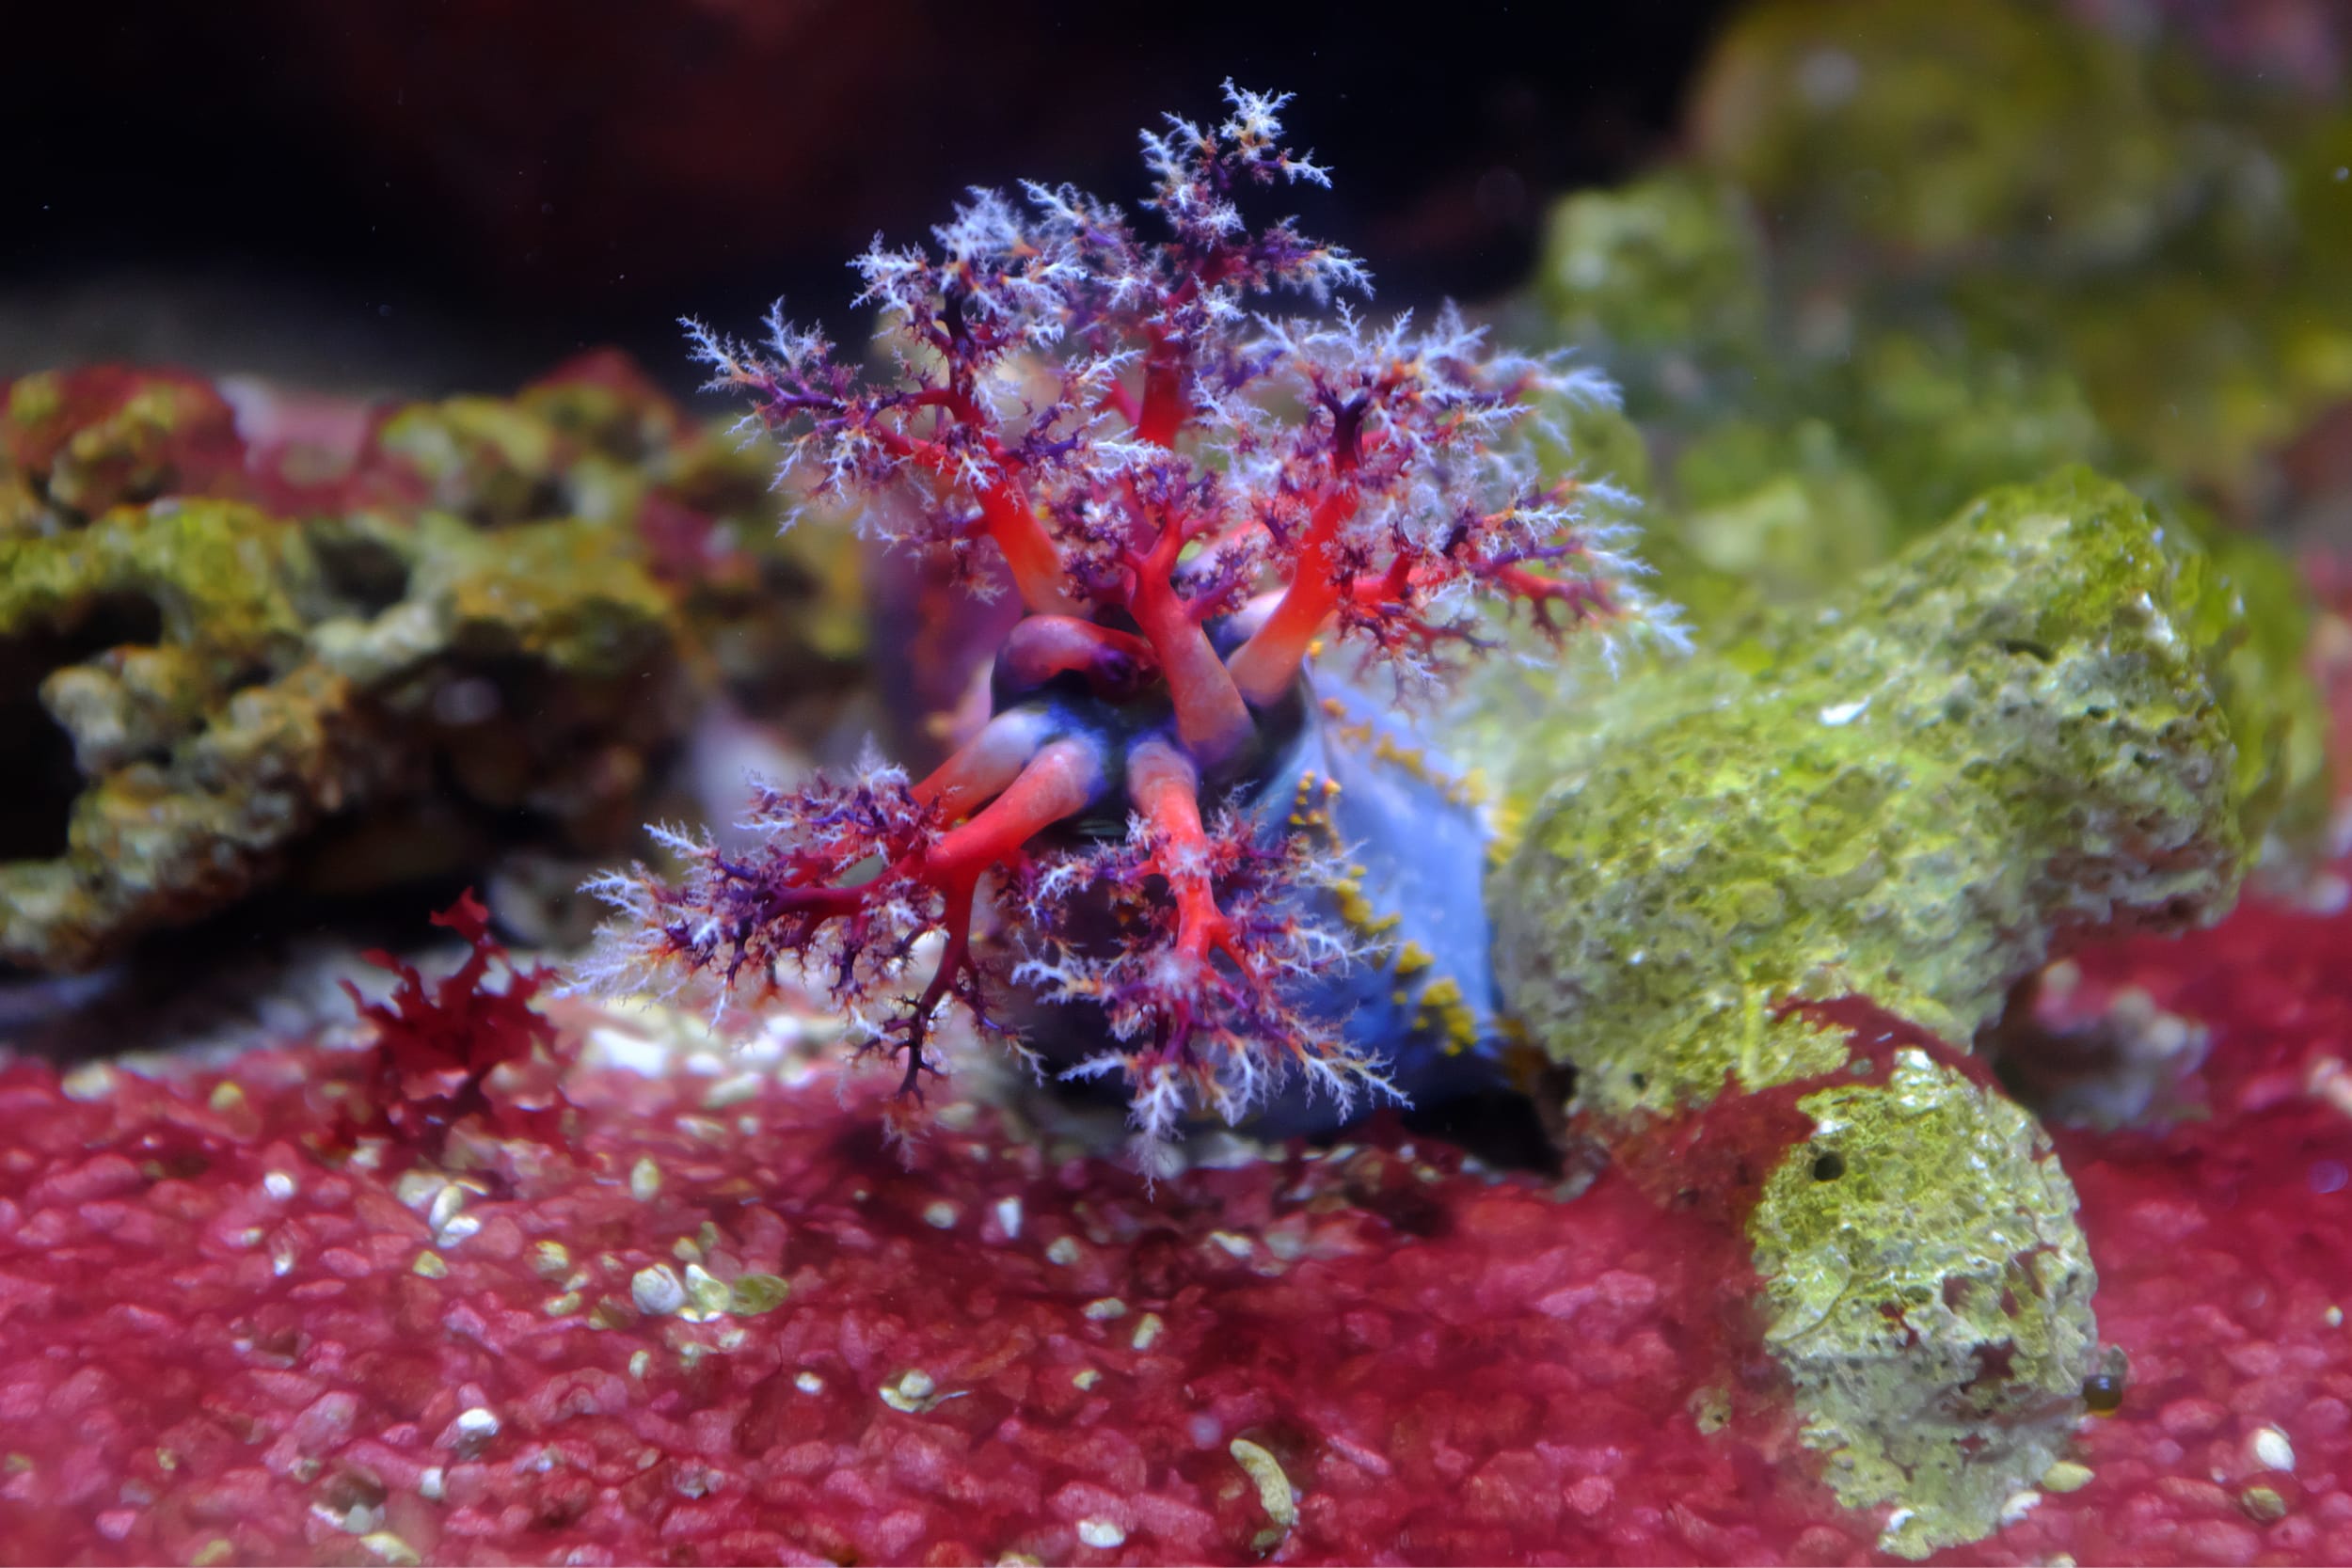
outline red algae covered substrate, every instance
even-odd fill
[[[349,1053],[274,1049],[169,1080],[21,1062],[0,1069],[0,1562],[996,1560],[1864,1560],[1879,1521],[1837,1511],[1788,1431],[1777,1381],[1747,1336],[1743,1245],[1716,1217],[1659,1209],[1613,1173],[1572,1200],[1538,1180],[1466,1173],[1449,1149],[1381,1132],[1342,1149],[1164,1180],[1154,1197],[1120,1167],[1005,1137],[991,1112],[953,1104],[909,1172],[879,1144],[872,1076],[805,1081],[580,1074],[580,1131],[564,1155],[506,1144],[467,1187],[356,1168],[331,1152]],[[2157,1132],[2058,1132],[2099,1269],[2101,1333],[2131,1359],[2120,1412],[2084,1420],[2075,1465],[2019,1497],[2004,1532],[1942,1561],[2352,1561],[2352,917],[2251,905],[2209,934],[2082,955],[2084,993],[2133,986],[2212,1033],[2210,1054],[2175,1096],[2210,1113]]]
[[[2039,1562],[2062,1553],[2085,1563],[2351,1562],[2352,1551],[2352,910],[2319,914],[2249,903],[2216,930],[2178,942],[2133,942],[2079,956],[2083,990],[2142,989],[2159,1007],[2210,1030],[2210,1052],[2176,1097],[2204,1110],[2163,1130],[2109,1134],[2058,1128],[2055,1142],[2081,1196],[2083,1225],[2101,1277],[2096,1306],[2102,1336],[2130,1357],[2122,1405],[2111,1418],[2085,1420],[2077,1458],[2090,1478],[2071,1495],[2045,1494],[2028,1515],[1991,1542],[1945,1555],[1949,1561]],[[2342,906],[2343,864],[2323,884],[2325,901]]]
[[[322,1155],[350,1054],[269,1049],[241,1058],[229,1080],[16,1065],[0,1069],[0,1550],[7,1562],[429,1561],[1148,1561],[1857,1560],[1876,1523],[1836,1512],[1791,1434],[1770,1367],[1750,1352],[1740,1239],[1709,1217],[1663,1213],[1613,1176],[1570,1201],[1540,1180],[1465,1173],[1452,1151],[1382,1132],[1331,1152],[1184,1175],[1150,1195],[1120,1166],[1006,1139],[991,1112],[955,1105],[908,1171],[881,1145],[866,1075],[844,1101],[834,1083],[581,1073],[581,1127],[566,1156],[515,1144],[479,1194],[417,1172],[399,1181]]]

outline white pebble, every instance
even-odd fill
[[[944,1230],[954,1229],[961,1215],[956,1204],[944,1200],[938,1200],[928,1205],[923,1215],[926,1223],[936,1228]]]
[[[2256,1462],[2265,1469],[2290,1473],[2296,1466],[2296,1455],[2288,1436],[2276,1426],[2263,1426],[2251,1434],[2249,1449]]]
[[[1114,1521],[1091,1518],[1081,1521],[1077,1528],[1078,1538],[1087,1545],[1100,1549],[1112,1549],[1122,1545],[1126,1539],[1126,1531]]]
[[[412,1169],[402,1174],[394,1183],[394,1196],[404,1206],[421,1211],[426,1209],[448,1184],[446,1178],[437,1174],[418,1169]]]
[[[265,1175],[262,1185],[267,1194],[276,1200],[282,1202],[291,1198],[296,1190],[294,1179],[286,1172],[272,1170]]]
[[[641,1202],[649,1202],[660,1193],[662,1182],[661,1168],[649,1157],[641,1157],[632,1166],[629,1177],[629,1187],[632,1196]]]
[[[637,1272],[631,1279],[631,1297],[639,1310],[650,1316],[664,1316],[675,1312],[685,1304],[687,1293],[684,1284],[668,1265],[654,1265]]]
[[[998,1199],[994,1206],[994,1212],[1000,1227],[1008,1240],[1018,1240],[1025,1220],[1023,1199],[1017,1195]]]
[[[428,1225],[437,1232],[445,1228],[457,1216],[467,1201],[468,1195],[465,1189],[454,1184],[446,1183],[434,1191],[426,1213]]]

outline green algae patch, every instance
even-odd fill
[[[118,366],[25,375],[0,388],[0,717],[26,754],[0,784],[0,962],[56,972],[106,962],[146,931],[197,921],[275,881],[346,895],[443,875],[564,887],[637,834],[668,756],[713,688],[757,710],[838,702],[866,644],[856,543],[846,528],[777,531],[788,501],[771,488],[773,455],[698,424],[617,355],[588,355],[512,398],[460,397],[396,410],[353,451],[247,450],[222,395],[198,378]],[[507,921],[560,920],[564,898],[519,893],[500,909]]]
[[[1588,710],[1525,727],[1502,768],[1505,801],[1535,800],[1515,849],[1493,881],[1499,973],[1511,1006],[1549,1054],[1578,1067],[1582,1102],[1603,1116],[1702,1103],[1726,1083],[1758,1088],[1835,1068],[1843,1048],[1783,1007],[1788,1002],[1860,994],[1938,1037],[1965,1043],[2069,928],[2178,928],[2225,912],[2243,874],[2245,790],[2214,673],[2236,630],[2233,611],[2206,559],[2159,533],[2144,502],[2085,470],[2070,470],[2037,485],[2000,489],[1814,610],[1760,615],[1736,643],[1592,689]]]
[[[1549,220],[1535,288],[1546,311],[1575,340],[1638,356],[1671,380],[1670,366],[1690,359],[1711,364],[1747,362],[1763,349],[1767,308],[1762,242],[1742,199],[1732,186],[1702,176],[1672,170],[1613,191],[1580,192],[1558,204]],[[1643,377],[1634,390],[1647,391],[1650,378]]]
[[[1769,1176],[1747,1227],[1763,1289],[1764,1343],[1789,1374],[1804,1418],[1804,1441],[1825,1453],[1825,1478],[1848,1507],[1891,1506],[1879,1547],[1913,1559],[1993,1533],[2007,1501],[2061,1458],[2096,1352],[2095,1272],[2075,1217],[2075,1197],[2040,1128],[2024,1110],[1914,1048],[1897,1050],[1886,1082],[1828,1087],[1798,1101],[1816,1128]]]

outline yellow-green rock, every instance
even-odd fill
[[[2249,797],[2215,675],[2237,626],[2228,594],[2194,547],[2162,537],[2146,505],[2120,487],[2076,469],[2037,485],[2000,489],[1815,610],[1761,615],[1740,641],[1580,692],[1586,708],[1520,726],[1499,762],[1506,800],[1535,800],[1513,855],[1492,882],[1498,968],[1509,1005],[1545,1050],[1579,1069],[1581,1099],[1604,1116],[1703,1101],[1726,1082],[1757,1088],[1836,1067],[1843,1046],[1779,1010],[1789,1000],[1861,994],[1942,1037],[1965,1044],[2066,931],[2136,926],[2166,929],[2218,917],[2232,903],[2242,873]]]
[[[1769,1176],[1747,1227],[1762,1288],[1765,1344],[1791,1378],[1807,1445],[1825,1452],[1825,1479],[1849,1507],[1893,1505],[1880,1548],[1910,1559],[1992,1534],[2007,1499],[2045,1474],[2065,1450],[2096,1352],[2095,1273],[2075,1217],[2075,1196],[2038,1124],[2015,1104],[1914,1049],[1901,1049],[1885,1082],[1827,1087],[1798,1101],[1816,1128]]]
[[[114,370],[23,376],[0,399],[0,721],[17,747],[0,787],[0,964],[57,972],[105,962],[147,931],[201,919],[274,881],[352,894],[426,877],[484,876],[496,854],[608,857],[660,811],[648,798],[707,691],[722,685],[752,707],[817,700],[848,685],[865,641],[853,545],[844,529],[777,533],[785,501],[770,490],[770,459],[700,427],[617,360],[596,360],[511,399],[459,398],[397,412],[342,488],[329,472],[289,516],[222,495],[278,494],[251,474],[227,403],[196,379]]]

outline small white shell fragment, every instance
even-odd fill
[[[428,1225],[437,1231],[446,1228],[459,1213],[467,1201],[468,1194],[464,1188],[453,1183],[445,1183],[434,1191],[426,1214]]]
[[[759,1073],[740,1072],[721,1079],[707,1091],[704,1101],[705,1108],[714,1110],[726,1108],[756,1098],[765,1080]]]
[[[961,1212],[957,1204],[945,1200],[937,1200],[928,1205],[922,1213],[926,1223],[935,1228],[945,1230],[953,1229],[960,1221]]]
[[[461,1412],[455,1419],[455,1425],[461,1444],[478,1446],[497,1434],[501,1429],[501,1423],[495,1413],[485,1407],[475,1406]]]
[[[1116,1297],[1103,1297],[1089,1303],[1083,1309],[1083,1315],[1090,1321],[1108,1321],[1123,1317],[1128,1309],[1123,1300]]]
[[[394,1196],[404,1206],[420,1211],[426,1209],[449,1183],[444,1176],[420,1169],[411,1169],[402,1174],[394,1183]]]
[[[640,1311],[651,1316],[664,1316],[677,1311],[687,1301],[686,1288],[675,1273],[667,1264],[657,1264],[638,1271],[631,1279],[631,1297]]]
[[[1077,1533],[1083,1544],[1100,1549],[1112,1549],[1122,1545],[1127,1538],[1123,1528],[1114,1521],[1090,1518],[1079,1522]]]
[[[104,1098],[114,1088],[116,1074],[111,1066],[103,1062],[92,1062],[71,1069],[59,1079],[59,1091],[65,1098],[78,1102],[88,1103]]]
[[[1024,1220],[1024,1207],[1022,1198],[1018,1195],[1000,1198],[993,1208],[999,1226],[1008,1240],[1017,1240],[1020,1236]]]
[[[2296,1466],[2296,1454],[2288,1436],[2279,1427],[2266,1425],[2256,1430],[2250,1436],[2249,1450],[2256,1462],[2265,1469],[2290,1473]]]

